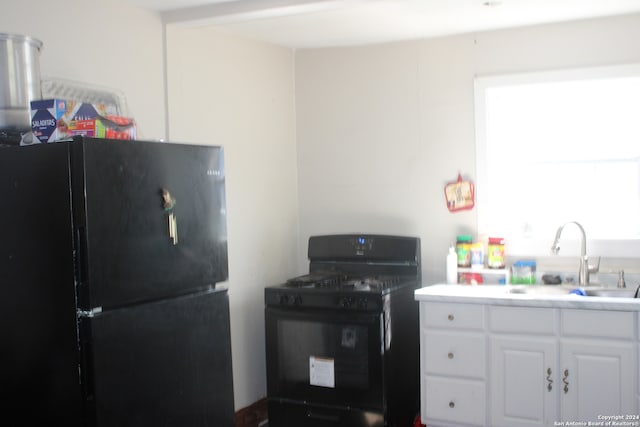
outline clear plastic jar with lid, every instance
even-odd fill
[[[511,284],[536,284],[536,262],[532,260],[518,260],[512,265],[511,280]]]
[[[504,239],[502,238],[489,237],[488,242],[487,253],[487,264],[488,268],[501,269],[505,267],[505,262]]]

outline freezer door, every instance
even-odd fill
[[[84,342],[85,365],[84,380],[94,392],[88,396],[87,403],[95,406],[95,425],[102,427],[155,427],[159,426],[174,427],[193,426],[232,427],[234,414],[228,302],[227,293],[223,291],[208,291],[178,298],[110,311],[82,321],[83,336],[92,342]]]
[[[228,273],[223,149],[219,147],[140,141],[113,141],[82,138],[74,142],[72,153],[73,166],[72,173],[76,230],[80,251],[80,304],[85,309],[98,307],[107,308],[173,296],[204,288],[227,279]]]

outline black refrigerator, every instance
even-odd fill
[[[120,141],[79,137],[66,142],[28,146],[0,148],[0,325],[0,424],[10,426],[199,426],[232,427],[234,422],[228,295],[221,283],[228,278],[224,160],[222,147],[143,141]]]

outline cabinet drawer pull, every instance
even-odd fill
[[[449,402],[449,407],[452,408],[456,407],[455,406],[455,403],[452,401]]]
[[[548,384],[547,385],[547,389],[550,393],[552,390],[552,385],[553,381],[551,377],[552,373],[552,372],[551,368],[548,368],[547,371],[547,375],[546,379]]]
[[[449,314],[448,317],[447,317],[449,321],[453,321],[455,317],[454,316],[453,314]]]
[[[564,386],[564,388],[563,389],[565,394],[567,394],[569,390],[569,383],[567,380],[569,373],[568,369],[565,369],[564,371],[564,375],[562,379]]]
[[[447,356],[449,359],[453,359],[454,358],[454,354],[451,352],[449,352]]]

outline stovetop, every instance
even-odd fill
[[[380,275],[369,275],[355,276],[338,273],[325,274],[311,273],[305,275],[292,278],[282,284],[265,288],[265,302],[267,306],[293,309],[312,308],[329,308],[347,310],[370,311],[379,311],[383,309],[385,299],[403,290],[411,292],[419,285],[415,277],[411,277]]]
[[[396,295],[409,293],[420,285],[420,238],[369,234],[335,234],[337,235],[310,236],[308,249],[309,269],[307,274],[291,278],[282,284],[265,288],[265,304],[270,307],[298,309],[309,308],[324,308],[356,310],[381,310],[387,301]]]
[[[335,290],[344,292],[355,291],[366,291],[381,292],[385,290],[391,289],[401,283],[401,278],[397,276],[381,275],[372,275],[354,276],[342,273],[329,273],[325,274],[311,273],[289,279],[284,285],[285,287],[294,288]]]

